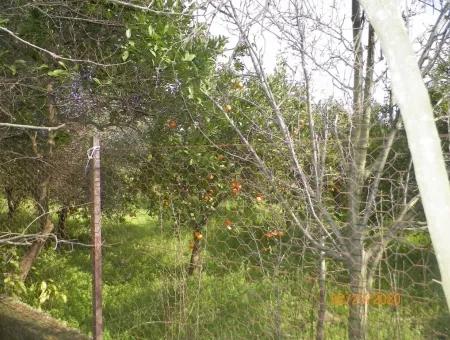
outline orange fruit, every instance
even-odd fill
[[[265,237],[270,238],[276,237],[280,238],[284,236],[286,232],[277,230],[273,230],[271,231],[270,231],[264,234]]]
[[[233,222],[229,219],[226,219],[224,222],[225,227],[229,230],[233,230],[232,229]]]
[[[168,119],[167,126],[171,129],[175,129],[177,127],[177,123],[175,119],[170,119],[169,121]]]
[[[234,180],[232,181],[230,186],[233,194],[236,195],[241,191],[242,187],[242,185],[236,180]]]
[[[202,233],[199,231],[194,231],[194,239],[197,240],[201,240],[203,237]]]
[[[237,180],[233,180],[231,183],[231,187],[234,188],[238,189],[236,190],[241,190],[242,186]]]
[[[272,231],[270,231],[264,234],[264,236],[268,238],[272,238],[274,236]]]
[[[208,192],[203,195],[203,199],[205,202],[209,202],[213,201],[213,197],[211,193],[209,192]]]

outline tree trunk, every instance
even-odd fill
[[[17,202],[14,200],[13,195],[13,191],[12,187],[8,187],[5,187],[5,192],[7,201],[8,211],[8,218],[11,219],[12,219],[14,214],[17,207]]]
[[[40,170],[42,177],[38,186],[37,209],[39,218],[41,222],[41,231],[22,259],[19,269],[20,273],[19,276],[22,281],[25,281],[32,266],[48,238],[54,229],[54,225],[51,219],[49,208],[49,187],[51,178],[50,169],[44,167],[44,168]],[[45,160],[48,164],[52,156],[55,143],[55,133],[49,130],[46,143],[47,147],[46,157],[39,151],[38,137],[37,133],[30,136],[32,149],[36,157]],[[56,110],[55,101],[52,84],[50,83],[47,87],[48,111],[48,121],[50,126],[56,125]]]
[[[324,252],[320,252],[320,261],[319,284],[319,305],[317,322],[316,333],[316,340],[325,340],[325,328],[326,306],[326,263],[325,256]],[[322,236],[322,245],[324,245],[323,238]]]
[[[40,215],[41,231],[35,240],[22,259],[20,266],[20,272],[19,276],[22,281],[25,281],[32,266],[34,262],[48,238],[49,234],[53,231],[54,227],[49,214],[49,210],[48,189],[50,179],[48,175],[40,184],[39,187],[39,194],[37,198],[37,207],[38,215]]]
[[[366,339],[367,335],[368,301],[368,283],[367,258],[364,244],[366,223],[360,214],[363,209],[363,191],[366,168],[368,144],[370,134],[371,102],[373,87],[373,76],[375,40],[373,27],[369,25],[366,71],[363,83],[363,55],[361,39],[363,31],[363,19],[362,10],[357,0],[352,0],[352,12],[353,32],[354,54],[355,58],[354,65],[353,112],[354,129],[352,133],[352,149],[353,157],[351,167],[349,195],[349,224],[351,228],[351,237],[349,244],[350,253],[351,257],[348,264],[350,279],[350,286],[348,326],[348,333],[349,339]]]
[[[193,234],[193,240],[191,257],[188,272],[189,275],[197,274],[201,272],[201,265],[202,267],[201,258],[201,240],[203,236],[202,236],[201,232],[196,230]]]
[[[348,299],[349,306],[348,329],[348,333],[349,339],[362,340],[367,338],[367,329],[369,289],[367,278],[368,273],[367,268],[367,263],[364,250],[362,247],[361,239],[357,240],[356,237],[353,241],[353,247],[351,263],[349,264],[350,272],[350,291],[351,293]]]
[[[54,228],[54,225],[51,220],[48,214],[45,218],[44,225],[40,234],[36,241],[32,245],[24,256],[20,264],[20,276],[19,276],[22,281],[25,281],[32,266],[39,254],[44,245]]]
[[[56,231],[58,238],[65,239],[69,238],[68,237],[66,229],[66,222],[69,210],[69,209],[66,205],[59,210],[58,218],[58,222],[57,226]]]

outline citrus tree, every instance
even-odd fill
[[[10,211],[14,210],[12,198],[25,191],[30,199],[34,201],[41,226],[40,237],[25,253],[20,266],[20,277],[24,280],[48,237],[55,230],[50,211],[52,207],[61,207],[62,219],[70,206],[86,202],[87,196],[81,169],[85,166],[85,152],[89,146],[88,138],[95,130],[102,131],[107,141],[113,139],[119,129],[142,130],[148,131],[164,123],[183,102],[181,94],[192,92],[205,72],[211,69],[216,54],[221,48],[221,40],[207,38],[204,28],[192,21],[192,9],[178,2],[170,4],[171,14],[166,13],[167,4],[158,3],[154,12],[111,2],[93,3],[81,2],[74,5],[63,2],[49,6],[47,2],[26,5],[26,1],[9,1],[1,4],[0,32],[6,47],[0,57],[3,90],[0,99],[2,107],[1,120],[17,124],[54,126],[65,124],[61,129],[40,131],[18,130],[2,140],[2,144],[21,157],[7,159],[24,170],[13,174],[5,172],[7,186],[6,191],[12,205]],[[110,189],[105,196],[105,208],[125,207],[124,203],[130,196],[118,196]],[[105,176],[105,188],[113,188],[113,181],[124,177],[117,175],[122,169],[119,162]],[[78,173],[80,180],[66,181]],[[123,154],[115,153],[116,160],[125,158]],[[26,190],[19,189],[18,186],[26,186]],[[19,165],[17,158],[23,159]]]

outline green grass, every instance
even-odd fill
[[[311,261],[296,251],[287,259],[279,263],[280,255],[288,251],[287,246],[280,246],[274,241],[270,244],[263,240],[260,228],[240,226],[231,231],[224,229],[221,218],[213,219],[205,234],[205,247],[203,253],[204,269],[202,275],[190,277],[185,274],[190,255],[189,243],[192,236],[188,229],[176,234],[171,225],[164,225],[163,230],[155,219],[140,212],[136,217],[129,217],[119,221],[105,219],[103,225],[103,236],[105,243],[103,254],[103,281],[105,339],[272,339],[276,338],[309,339],[314,337],[315,317],[317,306],[317,283],[310,278],[315,274],[306,265],[302,270],[300,265]],[[55,296],[44,303],[42,308],[88,334],[91,328],[91,272],[90,251],[88,247],[77,246],[72,250],[55,250],[49,246],[40,256],[30,277],[30,284],[51,280],[60,292],[67,296],[67,303]],[[370,339],[422,339],[426,337],[427,326],[442,329],[446,323],[438,318],[420,319],[415,308],[409,305],[403,305],[397,311],[387,306],[370,308]],[[327,323],[327,339],[345,339],[347,307],[329,305],[329,311],[339,320]],[[87,221],[80,218],[69,220],[68,230],[82,242],[89,242],[89,227]],[[432,313],[426,305],[421,315],[439,315],[438,308]],[[329,293],[342,291],[342,287],[329,284]],[[26,295],[29,303],[35,303],[36,299]]]

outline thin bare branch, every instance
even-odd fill
[[[157,14],[162,15],[189,15],[189,14],[178,12],[163,11],[152,9],[151,6],[153,5],[153,1],[147,6],[142,6],[131,2],[127,2],[118,0],[104,0],[107,2],[127,7],[141,11]]]
[[[8,127],[22,129],[37,130],[41,130],[52,131],[60,129],[66,126],[66,124],[62,124],[57,126],[51,127],[42,126],[26,125],[19,124],[5,123],[0,123],[0,126],[4,127]]]
[[[110,67],[114,66],[123,65],[124,63],[107,64],[96,62],[91,60],[83,59],[76,59],[62,56],[32,43],[28,41],[23,39],[10,30],[5,27],[0,26],[0,30],[8,34],[18,41],[26,45],[42,52],[49,55],[54,59],[68,61],[76,63],[85,63],[103,67]]]

